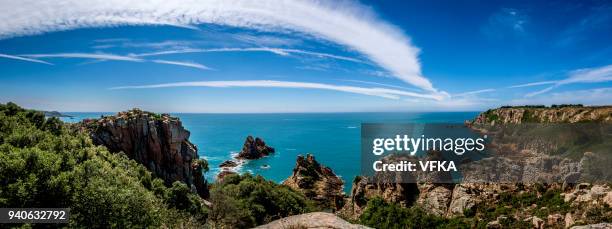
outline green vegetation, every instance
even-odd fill
[[[209,221],[214,227],[227,227],[246,228],[270,222],[277,219],[292,215],[305,213],[315,210],[313,203],[309,201],[301,194],[293,190],[286,186],[277,184],[271,181],[266,180],[260,176],[253,176],[249,174],[241,175],[234,174],[224,177],[223,182],[215,184],[212,188],[211,193],[211,202],[213,207],[210,212]]]
[[[505,105],[507,106],[501,106],[501,108],[548,108],[544,105],[525,105],[515,106],[511,106]]]
[[[199,197],[191,192],[185,184],[177,182],[170,188],[165,187],[162,180],[153,177],[147,169],[121,153],[115,154],[108,152],[106,148],[93,145],[90,138],[85,134],[69,128],[56,118],[46,118],[42,112],[23,109],[12,103],[0,106],[0,207],[71,207],[71,215],[69,227],[97,228],[102,227],[138,228],[149,227],[180,227],[204,223],[208,213]]]
[[[459,218],[447,219],[429,214],[419,207],[415,206],[408,208],[404,208],[396,204],[386,202],[378,197],[369,201],[363,214],[360,216],[359,223],[368,226],[384,229],[417,228],[470,228],[475,225],[473,219],[463,218]]]
[[[396,204],[386,202],[382,199],[377,197],[369,201],[366,209],[357,223],[378,228],[487,228],[487,223],[497,221],[504,228],[532,228],[531,221],[518,220],[516,216],[520,219],[530,216],[536,216],[545,219],[549,215],[558,213],[563,215],[575,209],[563,200],[558,189],[552,189],[548,190],[542,187],[520,193],[500,193],[499,198],[495,201],[487,201],[465,210],[463,217],[447,218],[437,216],[429,214],[418,206],[414,206],[407,208],[402,207]],[[589,209],[586,214],[593,214],[593,219],[603,219],[598,222],[603,222],[610,219],[610,207],[605,206],[595,209]]]

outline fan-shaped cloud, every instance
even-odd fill
[[[318,39],[328,40],[345,46],[360,53],[387,70],[394,76],[408,83],[438,96],[448,95],[435,89],[429,80],[422,75],[418,57],[419,49],[397,28],[374,17],[370,10],[356,3],[333,1],[328,2],[299,0],[177,0],[173,1],[161,0],[140,1],[120,0],[75,0],[53,1],[23,0],[19,1],[1,0],[0,17],[0,38],[4,38],[48,32],[91,27],[106,27],[126,25],[168,25],[191,28],[198,24],[207,23],[276,32],[297,32],[307,34]]]

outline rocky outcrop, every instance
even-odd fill
[[[120,112],[114,116],[108,116],[97,119],[83,120],[82,125],[87,131],[95,144],[105,146],[112,152],[123,152],[130,158],[144,165],[156,176],[164,180],[167,186],[176,181],[184,182],[201,196],[207,199],[208,195],[207,183],[203,176],[204,163],[199,158],[196,146],[189,141],[190,132],[185,129],[179,119],[166,114],[160,115],[136,109],[125,112]]]
[[[318,202],[324,207],[334,210],[340,209],[343,205],[344,197],[343,188],[344,182],[333,172],[331,168],[319,164],[311,154],[307,154],[306,157],[299,155],[296,162],[292,175],[282,183],[302,193],[307,197]]]
[[[227,160],[223,162],[219,165],[219,167],[224,168],[229,168],[238,166],[238,163],[234,161],[231,160]]]
[[[262,139],[258,137],[254,138],[252,136],[248,136],[246,139],[242,149],[236,157],[238,159],[258,159],[262,157],[267,156],[271,153],[275,153],[275,149],[271,147],[266,145],[266,144]]]
[[[509,124],[532,123],[568,123],[589,122],[612,123],[612,106],[594,106],[590,107],[574,106],[567,107],[505,107],[489,110],[480,114],[471,124]]]
[[[295,228],[304,229],[308,228],[317,229],[368,229],[370,228],[365,226],[356,224],[352,224],[344,220],[333,214],[324,212],[314,212],[298,215],[296,215],[276,220],[270,223],[256,227],[260,229],[286,229]]]
[[[412,206],[416,201],[419,196],[419,187],[414,183],[398,183],[378,182],[372,178],[361,176],[357,176],[353,181],[350,197],[346,199],[346,203],[339,213],[341,215],[346,218],[356,221],[366,208],[368,201],[376,197],[380,197],[387,202],[400,204],[400,206],[407,207]]]

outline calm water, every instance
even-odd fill
[[[279,183],[291,175],[298,154],[312,153],[320,163],[330,167],[345,181],[345,192],[350,192],[350,185],[354,177],[360,173],[360,123],[461,123],[465,120],[472,119],[479,113],[475,112],[445,112],[443,113],[357,113],[305,114],[171,114],[181,119],[185,128],[191,132],[190,141],[197,145],[200,155],[208,160],[211,168],[205,177],[212,181],[219,171],[218,165],[223,161],[231,159],[233,154],[241,150],[246,136],[251,135],[263,138],[267,144],[275,148],[276,153],[262,159],[250,161],[239,168],[239,172],[248,172],[261,175]],[[70,122],[75,122],[85,118],[94,118],[114,113],[66,113],[76,118],[63,120]],[[269,165],[269,168],[262,168],[263,165]]]

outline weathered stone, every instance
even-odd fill
[[[108,116],[97,119],[90,119],[82,121],[82,126],[88,130],[90,136],[95,144],[105,146],[112,152],[123,152],[130,158],[144,165],[156,176],[163,179],[168,186],[176,181],[181,181],[192,187],[203,197],[208,197],[207,183],[203,176],[202,165],[198,162],[199,157],[196,146],[189,141],[190,132],[184,129],[180,120],[166,114],[158,115],[136,109],[125,112],[120,112],[114,116]]]
[[[230,167],[234,167],[238,166],[238,163],[234,161],[230,160],[227,160],[223,162],[218,166],[222,168]]]
[[[255,227],[261,229],[283,229],[296,228],[331,229],[368,229],[370,228],[365,226],[356,224],[352,224],[342,219],[335,215],[330,213],[320,212],[315,212],[298,215],[296,215],[276,220],[267,224]]]
[[[544,220],[543,220],[536,216],[533,216],[532,219],[532,224],[534,228],[540,229],[544,228],[545,224]]]
[[[246,139],[242,149],[236,157],[238,159],[258,159],[262,157],[267,156],[271,153],[275,153],[275,149],[269,146],[267,146],[265,142],[261,139],[257,137],[258,138],[253,138],[252,136],[248,136]]]
[[[344,182],[328,167],[319,164],[311,154],[307,154],[306,157],[299,155],[296,162],[292,175],[283,182],[283,184],[303,193],[307,197],[316,201],[324,206],[334,210],[338,210],[342,208],[344,200],[343,186]]]
[[[557,226],[563,223],[564,221],[564,216],[562,215],[557,213],[557,214],[548,215],[547,220],[547,225],[550,226]]]

